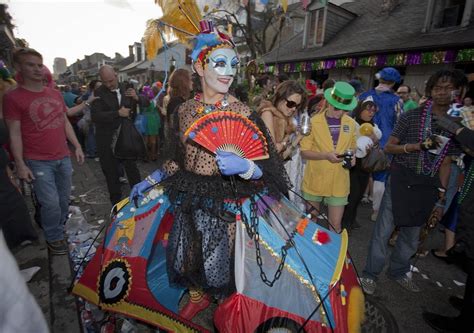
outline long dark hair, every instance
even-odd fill
[[[306,106],[307,99],[307,95],[305,89],[297,82],[293,80],[289,80],[281,83],[277,86],[272,101],[273,107],[277,107],[279,102],[286,99],[292,95],[297,94],[301,95],[301,102],[299,108],[298,106],[298,111],[303,110]]]
[[[191,92],[190,87],[191,77],[191,73],[187,70],[182,68],[174,71],[171,75],[169,81],[169,86],[170,88],[169,93],[170,97],[181,97],[185,100],[189,99]]]
[[[376,105],[374,102],[370,101],[359,101],[357,105],[352,112],[352,116],[356,122],[360,124],[365,123],[367,122],[361,118],[361,114],[363,110],[365,110],[367,105],[372,104],[376,106]],[[368,122],[370,123],[374,126],[374,122],[372,117],[372,120]]]

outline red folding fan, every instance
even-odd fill
[[[252,160],[259,160],[269,158],[266,138],[253,122],[244,116],[234,112],[228,111],[220,111],[211,113],[200,118],[193,123],[185,132],[185,136],[189,138],[200,145],[213,153],[220,150],[232,152],[244,158]]]

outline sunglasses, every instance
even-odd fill
[[[286,102],[286,106],[289,108],[297,108],[301,105],[293,101],[286,99],[285,98]]]

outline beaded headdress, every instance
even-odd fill
[[[198,61],[205,63],[207,55],[214,50],[218,48],[235,48],[230,36],[217,30],[212,21],[208,20],[204,20],[200,10],[195,1],[179,0],[154,0],[161,8],[163,12],[163,16],[158,19],[147,21],[147,28],[144,35],[144,41],[148,59],[153,59],[158,51],[166,44],[166,40],[170,40],[174,37],[184,44],[188,44],[192,50],[191,57],[195,62]]]

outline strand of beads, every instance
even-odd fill
[[[458,201],[460,205],[467,195],[471,190],[472,185],[474,182],[474,163],[471,163],[471,165],[467,173],[466,174],[464,182],[461,189],[460,195]]]
[[[429,151],[420,151],[417,166],[417,173],[433,177],[439,169],[442,162],[446,156],[450,145],[452,144],[450,139],[445,145],[442,150],[434,159],[430,159],[430,155]],[[432,114],[431,109],[431,101],[428,101],[425,106],[422,112],[421,117],[421,125],[419,131],[419,142],[423,142],[432,134],[431,123]]]
[[[201,105],[196,109],[196,113],[199,114],[208,114],[217,110],[221,110],[227,108],[229,105],[228,98],[228,94],[225,94],[222,100],[220,100],[213,104],[207,104],[203,102],[202,94],[199,93],[194,96],[194,100],[200,103]]]

